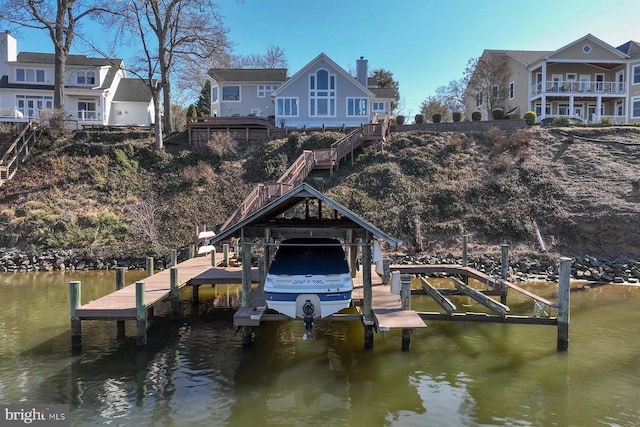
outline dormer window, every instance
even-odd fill
[[[21,82],[26,82],[45,83],[45,69],[33,69],[17,68],[16,71],[16,81]]]
[[[77,84],[80,85],[96,85],[95,71],[78,71],[77,74]]]

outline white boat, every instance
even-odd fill
[[[337,239],[304,238],[284,240],[279,246],[266,278],[264,288],[267,307],[293,318],[307,317],[304,314],[316,317],[326,317],[350,306],[353,284],[348,264],[341,244]]]

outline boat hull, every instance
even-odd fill
[[[349,307],[351,303],[351,289],[350,291],[325,293],[291,293],[265,292],[266,303],[269,308],[278,312],[286,315],[291,318],[300,318],[304,317],[303,307],[308,301],[312,304],[314,309],[313,316],[323,318],[331,315],[341,310]]]

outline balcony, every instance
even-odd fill
[[[582,96],[624,96],[627,92],[627,82],[584,81],[556,81],[539,82],[532,86],[530,92],[532,97],[544,94],[551,96],[577,95]]]

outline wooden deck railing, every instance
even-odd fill
[[[23,161],[28,154],[29,150],[29,143],[34,140],[37,129],[34,122],[29,121],[21,132],[7,150],[0,161],[0,185],[14,176],[17,171],[20,161]]]
[[[270,201],[282,195],[287,191],[303,182],[313,169],[328,169],[333,170],[345,156],[361,145],[366,141],[382,138],[384,131],[383,125],[375,124],[370,124],[354,130],[339,140],[335,142],[327,149],[305,150],[275,183],[263,184],[258,184],[221,227],[221,232],[259,209]]]

